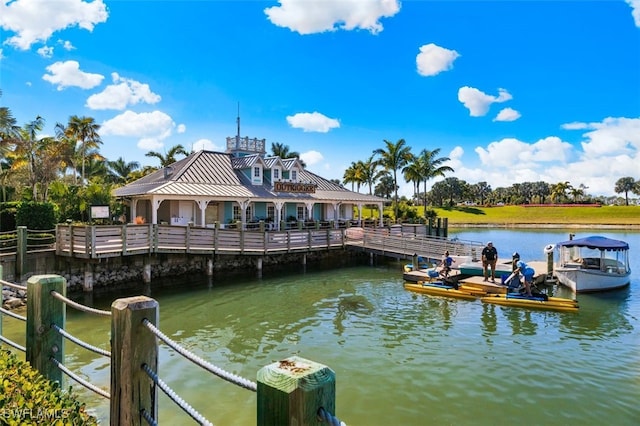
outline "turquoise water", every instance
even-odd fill
[[[378,266],[360,266],[329,271],[291,271],[286,274],[228,280],[189,279],[173,281],[171,288],[152,282],[151,295],[160,302],[160,329],[188,349],[217,366],[255,382],[257,370],[273,362],[294,355],[320,362],[336,371],[336,415],[349,425],[493,425],[497,424],[550,425],[582,425],[586,424],[637,425],[640,413],[640,233],[606,232],[579,232],[577,237],[598,234],[629,241],[633,254],[631,286],[623,290],[593,295],[579,295],[580,310],[578,314],[537,311],[427,296],[403,290],[401,262],[392,261]],[[159,364],[160,376],[190,404],[216,425],[255,425],[256,419],[255,394],[208,374],[173,351],[162,346]],[[527,260],[543,260],[543,246],[568,238],[568,231],[452,230],[450,237],[480,241],[492,240],[505,260],[516,250]],[[66,365],[105,389],[109,387],[109,361],[67,342]],[[68,310],[68,331],[96,346],[108,349],[109,319]],[[192,420],[161,393],[159,420],[161,424],[193,424]],[[74,384],[87,404],[106,424],[109,408],[104,399]],[[24,324],[9,318],[4,320],[4,334],[24,345],[20,332]],[[108,310],[114,296],[95,296],[92,305]],[[140,294],[141,289],[120,296]]]

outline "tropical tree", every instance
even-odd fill
[[[431,151],[426,149],[423,149],[418,156],[420,168],[420,178],[424,185],[424,211],[427,212],[427,184],[429,180],[438,177],[444,177],[446,172],[454,172],[454,169],[449,166],[443,165],[445,162],[450,161],[450,157],[437,157],[442,149],[438,148]]]
[[[410,151],[411,149],[406,143],[405,139],[400,139],[394,143],[384,139],[386,149],[380,148],[373,151],[374,155],[379,154],[380,158],[377,163],[387,171],[392,173],[394,192],[394,218],[397,219],[398,209],[398,194],[397,171],[401,169],[411,160],[412,156]]]
[[[422,160],[420,157],[416,157],[412,155],[408,163],[402,170],[405,181],[412,183],[413,191],[413,198],[417,201],[419,197],[419,185],[422,179],[422,168],[423,170]]]
[[[480,200],[480,205],[484,205],[485,200],[491,192],[491,186],[487,182],[483,181],[472,185],[472,191],[475,197]]]
[[[629,204],[628,197],[628,192],[634,191],[637,183],[635,181],[633,177],[622,177],[616,181],[614,191],[617,193],[623,193],[624,191],[625,197],[625,203],[628,207]]]
[[[15,155],[15,159],[13,167],[26,170],[29,186],[31,189],[31,196],[34,201],[37,197],[37,178],[36,174],[37,162],[37,156],[40,152],[41,144],[39,140],[38,133],[43,129],[45,122],[44,118],[37,116],[35,120],[27,123],[20,129],[16,138],[12,141],[14,145],[13,155]]]
[[[538,196],[538,201],[540,204],[544,204],[547,197],[551,194],[551,190],[549,184],[543,181],[537,181],[532,184],[532,194],[534,197]]]
[[[289,146],[281,143],[272,143],[271,147],[272,155],[279,157],[282,159],[295,158],[299,161],[303,168],[306,168],[306,165],[304,161],[300,159],[300,154],[296,151],[290,151]]]
[[[555,184],[551,186],[551,199],[557,202],[558,200],[562,201],[567,199],[567,192],[570,190],[571,186],[569,182],[565,181],[566,182],[560,182]]]
[[[81,169],[81,184],[85,186],[85,162],[88,157],[94,157],[102,142],[99,133],[100,125],[95,122],[94,118],[90,117],[79,117],[75,115],[69,118],[68,124],[64,130],[64,134],[68,138],[76,141],[76,152],[80,155]]]
[[[351,184],[353,190],[354,188],[354,184],[357,185],[357,192],[359,192],[361,184],[365,182],[364,175],[363,164],[361,160],[357,162],[352,162],[350,166],[345,171],[343,177],[343,184]]]
[[[384,198],[389,199],[396,190],[397,192],[397,186],[394,185],[394,181],[392,176],[388,173],[384,173],[380,178],[378,183],[375,187],[374,191],[374,195]]]
[[[113,161],[108,161],[108,165],[110,173],[110,177],[112,181],[119,184],[123,184],[128,182],[128,178],[131,173],[136,170],[140,168],[140,163],[136,161],[130,162],[126,162],[121,156],[117,160]]]
[[[189,154],[181,144],[179,144],[172,147],[167,151],[165,155],[154,151],[150,151],[145,154],[145,156],[158,158],[160,162],[160,167],[163,168],[172,164],[177,161],[176,156],[181,155],[187,156]]]
[[[369,195],[372,195],[374,184],[385,174],[383,170],[378,170],[378,162],[374,160],[374,156],[372,154],[366,161],[362,162],[362,166],[363,178],[369,187]]]

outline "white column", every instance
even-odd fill
[[[157,210],[158,210],[161,203],[162,203],[163,199],[153,197],[151,202],[152,208],[152,218],[151,223],[153,224],[157,224]]]
[[[197,200],[196,202],[200,210],[200,226],[204,227],[206,226],[205,219],[205,212],[209,201],[207,200]]]

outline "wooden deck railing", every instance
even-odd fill
[[[58,225],[56,232],[56,255],[92,259],[150,253],[181,253],[204,254],[214,253],[229,254],[251,254],[260,255],[344,247],[346,229],[319,229],[258,232],[254,231],[147,224],[148,225],[92,226]]]

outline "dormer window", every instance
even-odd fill
[[[280,170],[279,168],[275,168],[272,170],[273,180],[276,181],[280,180]]]
[[[297,171],[295,170],[291,170],[291,180],[294,182],[298,181],[297,180]]]
[[[262,167],[258,166],[253,166],[252,171],[252,176],[251,180],[253,185],[258,185],[262,184]]]

